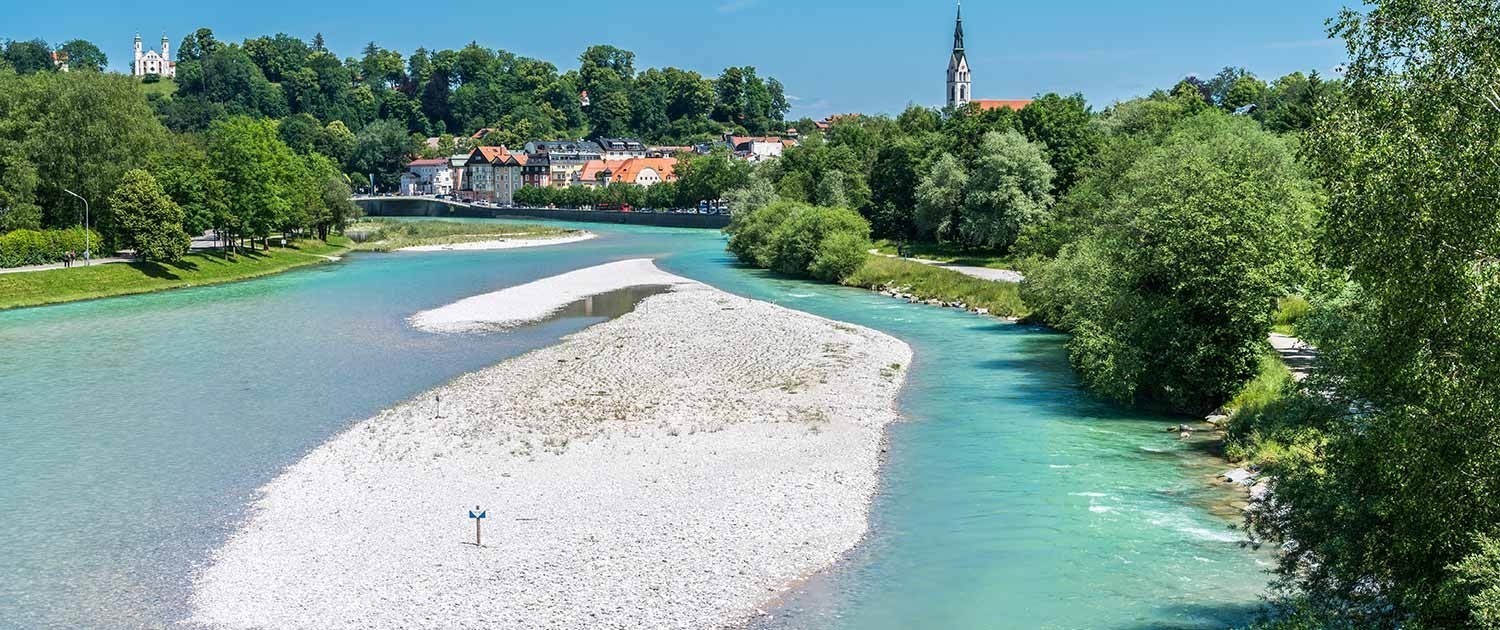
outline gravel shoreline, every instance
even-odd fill
[[[835,562],[864,537],[885,425],[896,419],[895,398],[911,359],[909,346],[885,334],[734,296],[658,271],[648,262],[628,261],[635,271],[620,274],[634,285],[662,284],[660,275],[675,279],[672,291],[644,299],[633,313],[569,336],[558,344],[467,375],[354,426],[321,446],[263,488],[250,517],[195,579],[192,623],[225,628],[484,627],[517,628],[702,628],[741,625],[796,581]],[[477,504],[488,511],[482,547],[473,546],[474,527],[465,512]],[[435,417],[434,396],[442,395],[442,418]],[[558,289],[579,286],[563,274]]]
[[[493,292],[470,297],[438,308],[421,311],[407,319],[413,327],[430,332],[470,332],[504,328],[541,320],[569,304],[586,297],[635,286],[657,285],[671,287],[699,287],[703,285],[661,271],[648,259],[632,259],[582,269]]]

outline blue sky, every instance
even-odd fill
[[[105,49],[115,70],[128,70],[132,37],[138,30],[151,47],[165,31],[175,48],[185,33],[206,25],[225,41],[283,32],[309,39],[319,31],[339,56],[355,55],[368,40],[407,53],[416,48],[458,48],[470,41],[550,61],[564,69],[575,66],[578,54],[590,44],[608,43],[636,52],[638,68],[673,65],[713,75],[729,65],[755,65],[762,75],[778,76],[794,99],[793,118],[844,112],[897,112],[908,104],[941,105],[954,9],[952,2],[932,0],[664,0],[657,2],[508,2],[353,0],[158,1],[74,0],[67,2],[15,2],[3,9],[0,38],[43,38],[55,44],[79,36]],[[1186,74],[1211,75],[1224,65],[1241,65],[1268,80],[1297,69],[1328,72],[1345,59],[1341,44],[1326,39],[1324,21],[1352,2],[1324,0],[1273,0],[1226,2],[1219,0],[1070,0],[1018,2],[971,0],[964,5],[967,48],[973,70],[975,95],[982,98],[1026,98],[1043,92],[1084,93],[1096,107],[1171,85]]]

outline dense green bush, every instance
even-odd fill
[[[725,230],[731,235],[729,248],[741,261],[792,276],[808,276],[837,283],[854,272],[864,260],[870,247],[870,227],[868,221],[852,210],[814,206],[799,202],[779,201],[746,214],[737,215],[734,222]]]
[[[1056,260],[1032,272],[1022,295],[1043,321],[1075,334],[1069,345],[1071,361],[1089,388],[1120,401],[1150,403],[1178,412],[1202,413],[1222,404],[1256,373],[1277,298],[1306,274],[1314,196],[1287,143],[1248,119],[1232,117],[1214,110],[1183,120],[1158,145],[1140,155],[1092,211],[1094,228],[1086,236],[1063,247]]]
[[[33,230],[16,230],[0,236],[0,267],[12,267],[60,262],[68,251],[74,251],[81,258],[85,249],[90,249],[96,257],[101,255],[103,240],[98,232],[89,229],[87,240],[83,228],[76,227],[66,229],[41,231]]]

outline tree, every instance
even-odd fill
[[[342,121],[335,120],[327,124],[317,147],[318,152],[328,156],[341,164],[348,163],[352,157],[357,141],[356,137]]]
[[[921,180],[920,168],[924,160],[924,150],[929,146],[914,138],[903,137],[882,146],[870,168],[871,208],[867,215],[872,225],[873,233],[879,237],[907,240],[916,237],[915,213],[917,206],[916,193]]]
[[[1120,401],[1149,404],[1184,413],[1204,413],[1223,403],[1255,372],[1277,299],[1306,272],[1313,195],[1287,144],[1250,120],[1210,110],[1180,123],[1162,142],[1136,159],[1109,194],[1095,200],[1104,206],[1093,214],[1094,229],[1063,248],[1056,260],[1030,273],[1022,295],[1047,323],[1073,333],[1068,355],[1087,387]]]
[[[61,45],[57,51],[66,54],[70,70],[101,72],[107,67],[108,63],[107,55],[95,45],[87,40],[79,39],[73,39]]]
[[[678,206],[686,208],[696,207],[700,201],[713,201],[721,199],[727,191],[746,186],[749,178],[749,167],[747,163],[732,159],[724,148],[718,147],[711,154],[687,158],[679,162],[675,170],[678,177]]]
[[[298,38],[278,32],[274,37],[261,37],[245,40],[243,47],[250,59],[260,68],[267,79],[273,82],[282,82],[293,73],[301,69],[312,50],[307,44]]]
[[[319,146],[324,144],[324,129],[312,115],[302,113],[287,117],[281,120],[278,127],[279,136],[287,146],[300,153],[308,153],[318,150]]]
[[[410,156],[416,153],[418,144],[409,134],[404,124],[389,120],[381,120],[366,126],[356,136],[350,164],[354,170],[375,175],[377,185],[389,191],[399,186],[400,173],[404,170]]]
[[[1336,410],[1323,417],[1327,442],[1312,462],[1277,469],[1276,508],[1251,521],[1263,538],[1271,542],[1292,541],[1278,566],[1287,594],[1366,627],[1458,628],[1493,627],[1495,540],[1500,513],[1500,389],[1500,279],[1500,207],[1493,202],[1500,193],[1500,146],[1500,107],[1495,33],[1500,26],[1500,6],[1483,2],[1383,0],[1365,14],[1347,11],[1331,23],[1331,33],[1344,39],[1350,56],[1341,97],[1310,129],[1305,142],[1313,171],[1323,175],[1329,198],[1319,242],[1331,268],[1347,271],[1348,282],[1311,332],[1322,361],[1311,390],[1332,397]]]
[[[1081,176],[1083,168],[1098,151],[1102,138],[1102,133],[1093,120],[1092,113],[1081,93],[1066,97],[1050,93],[1035,100],[1019,112],[1020,128],[1027,138],[1044,146],[1048,162],[1056,173],[1054,183],[1057,195],[1065,194]]]
[[[775,188],[767,178],[761,173],[752,173],[746,186],[734,189],[725,193],[724,198],[727,206],[730,210],[732,217],[744,217],[755,211],[772,203],[776,200]]]
[[[1314,125],[1319,107],[1330,106],[1338,93],[1338,82],[1324,81],[1315,71],[1307,75],[1297,72],[1284,76],[1271,85],[1266,94],[1261,107],[1257,110],[1256,115],[1269,130],[1279,133],[1308,130]]]
[[[133,169],[124,174],[119,185],[111,195],[109,202],[116,215],[119,228],[118,242],[125,247],[134,249],[138,257],[144,260],[177,261],[188,250],[190,238],[183,228],[184,215],[181,208],[168,196],[150,173],[141,169]]]
[[[12,40],[5,43],[3,50],[3,57],[10,67],[20,74],[30,74],[46,71],[52,71],[54,67],[51,50],[45,41],[38,39],[27,41]]]
[[[224,183],[215,177],[199,136],[176,136],[163,150],[155,166],[156,178],[163,189],[183,211],[183,227],[190,234],[200,234],[216,225],[216,219],[227,213]]]
[[[1002,133],[991,132],[985,136],[978,159],[969,180],[957,233],[964,244],[980,248],[1008,250],[1024,227],[1045,220],[1052,201],[1051,192],[1054,172],[1043,157],[1041,149],[1016,131]]]
[[[21,152],[29,166],[15,172],[34,172],[36,178],[30,202],[42,209],[42,227],[66,227],[77,225],[81,219],[79,202],[63,191],[68,188],[90,200],[93,220],[107,239],[115,236],[113,216],[107,200],[125,171],[149,165],[152,154],[165,144],[168,135],[143,98],[135,81],[126,76],[91,72],[69,73],[46,72],[22,76],[0,72],[0,133],[0,158],[7,149],[13,154]]]
[[[869,224],[857,213],[849,209],[820,207],[796,202],[780,201],[763,207],[737,218],[726,230],[731,236],[729,247],[742,261],[770,269],[779,273],[836,282],[848,276],[864,262],[869,246]]]
[[[1255,105],[1259,107],[1264,101],[1268,92],[1268,88],[1264,82],[1252,75],[1247,75],[1238,79],[1226,94],[1222,105],[1226,110],[1235,111],[1248,105]]]
[[[212,30],[207,28],[199,28],[193,33],[185,37],[178,48],[178,64],[200,61],[216,52],[222,45],[215,37]]]
[[[950,238],[956,231],[967,195],[969,183],[967,173],[958,159],[951,154],[945,153],[937,158],[923,177],[915,193],[916,207],[914,222],[921,235],[941,241]]]
[[[290,212],[289,185],[293,168],[293,152],[279,139],[274,121],[238,116],[214,121],[207,134],[207,154],[214,178],[223,182],[225,213],[214,218],[214,229],[228,236],[268,237],[277,226],[278,218]]]
[[[1244,67],[1224,67],[1220,72],[1204,84],[1210,104],[1226,109],[1234,109],[1228,106],[1231,91],[1239,84],[1242,79],[1254,77]]]

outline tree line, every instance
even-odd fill
[[[109,59],[87,40],[71,40],[56,49],[68,53],[70,73],[58,72],[46,41],[6,41],[0,48],[0,233],[21,229],[60,228],[80,224],[79,202],[63,191],[71,190],[90,200],[98,227],[110,247],[132,241],[111,197],[129,170],[143,169],[182,212],[181,229],[190,234],[212,227],[224,235],[262,239],[279,232],[307,231],[326,236],[356,210],[334,199],[357,187],[395,188],[409,158],[423,153],[467,151],[474,143],[516,146],[533,139],[626,136],[662,143],[687,144],[717,139],[723,132],[760,133],[782,131],[789,104],[780,83],[748,66],[728,68],[715,79],[677,68],[636,70],[633,53],[610,46],[588,47],[576,68],[562,72],[551,63],[470,44],[458,50],[417,50],[408,56],[370,43],[358,57],[337,58],[318,35],[309,42],[284,34],[223,43],[208,29],[197,29],[178,45],[176,83],[153,77],[135,79],[105,72]],[[683,180],[652,191],[617,189],[573,192],[527,191],[544,203],[688,206],[716,198],[742,182],[745,169],[722,154],[690,158],[678,166]],[[424,138],[439,136],[438,147],[428,147]]]

